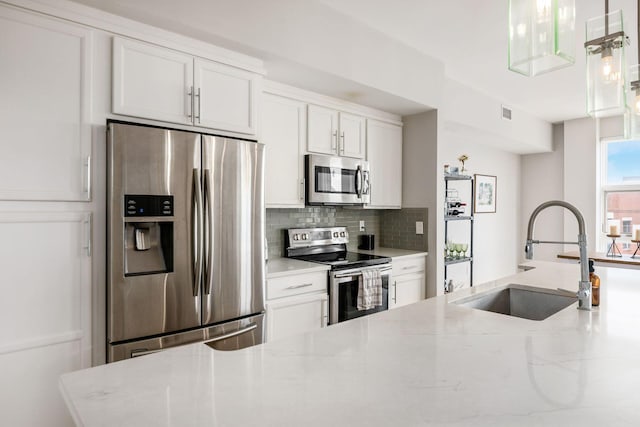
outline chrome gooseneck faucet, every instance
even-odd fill
[[[578,309],[585,310],[591,310],[591,284],[589,278],[588,260],[587,251],[587,241],[584,218],[577,208],[566,202],[562,201],[552,200],[541,204],[534,210],[529,219],[525,251],[527,259],[532,259],[533,255],[533,245],[542,243],[561,244],[577,244],[579,248],[581,275],[577,296],[579,301]],[[533,231],[535,220],[539,213],[550,206],[556,206],[563,207],[571,211],[575,216],[577,220],[579,229],[578,242],[548,241],[533,240]]]

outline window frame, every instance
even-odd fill
[[[614,143],[638,141],[638,139],[607,138],[601,140],[600,155],[600,175],[599,179],[600,187],[601,223],[599,238],[597,244],[598,248],[602,251],[606,251],[611,240],[607,235],[609,230],[608,226],[607,209],[607,198],[610,193],[623,192],[640,192],[640,182],[636,182],[627,184],[607,184],[608,170],[608,145]],[[625,244],[631,244],[631,239],[633,239],[633,227],[630,233],[623,233],[623,222],[620,218],[620,232],[621,236],[617,242],[619,246]]]

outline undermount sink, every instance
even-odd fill
[[[532,320],[543,320],[571,305],[577,301],[577,297],[566,292],[552,290],[512,284],[504,288],[486,292],[459,300],[451,302],[461,306]]]

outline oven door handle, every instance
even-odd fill
[[[357,270],[359,271],[354,271],[350,273],[336,274],[332,276],[336,279],[351,278],[359,276],[363,275],[362,274],[361,270]],[[380,271],[381,275],[386,272],[392,271],[392,267],[381,268]],[[346,282],[349,280],[339,280],[339,283]]]

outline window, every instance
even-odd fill
[[[617,242],[622,254],[633,254],[636,248],[636,244],[631,244],[631,240],[637,240],[636,231],[640,236],[640,140],[619,141],[603,142],[602,187],[604,218],[602,241],[608,244],[600,250],[606,250],[611,240],[605,235],[610,233],[614,226],[621,236]]]

